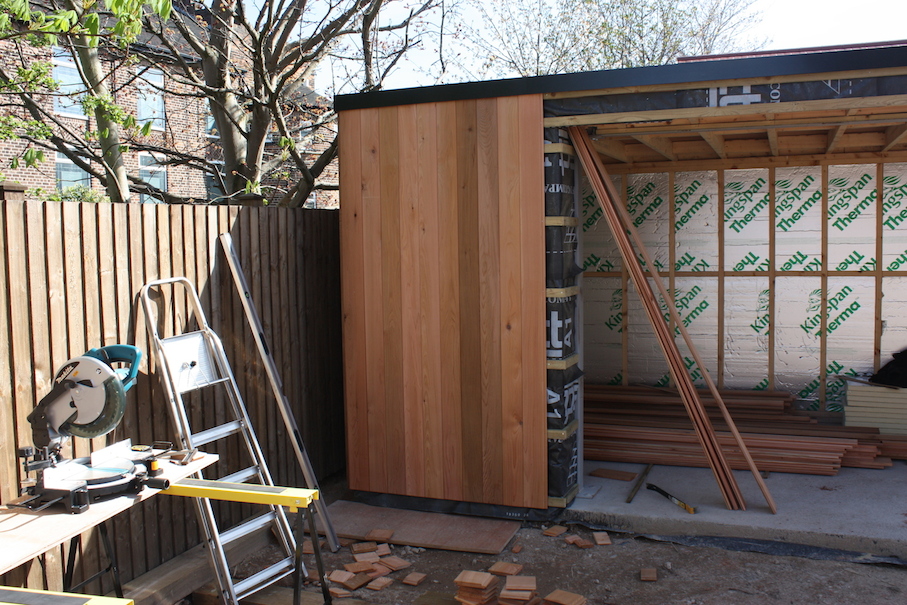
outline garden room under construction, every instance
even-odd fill
[[[751,465],[724,431],[741,432],[759,471],[834,474],[842,465],[875,468],[907,455],[907,414],[867,417],[847,400],[848,389],[871,376],[907,343],[907,42],[683,60],[673,65],[377,92],[339,97],[342,298],[348,478],[352,490],[519,510],[568,506],[582,487],[582,459],[706,466],[705,455],[681,403],[676,369],[682,368],[701,395],[729,463],[735,469]],[[736,430],[711,405],[710,380],[721,394]],[[620,238],[610,230],[609,211],[624,215]],[[641,289],[632,274],[639,269],[658,290]],[[637,246],[622,250],[630,226]],[[653,331],[652,315],[664,325]]]

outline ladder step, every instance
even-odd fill
[[[252,594],[286,576],[292,574],[295,569],[295,561],[294,557],[288,557],[247,578],[234,582],[234,588],[237,596],[240,600],[249,595]]]
[[[252,478],[258,478],[260,483],[262,484],[260,468],[257,464],[235,472],[229,475],[219,478],[218,481],[234,483],[245,483]]]
[[[270,511],[247,520],[231,528],[220,533],[221,543],[225,545],[246,535],[267,527],[275,521],[277,515],[275,511]]]
[[[191,435],[191,439],[192,447],[199,448],[214,441],[242,432],[244,428],[242,420],[235,420]]]
[[[179,390],[181,394],[196,391],[206,387],[226,383],[230,381],[229,377],[222,378],[208,381],[199,381],[188,386],[180,386]]]

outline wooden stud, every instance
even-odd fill
[[[819,385],[818,389],[820,408],[824,412],[827,408],[826,396],[827,352],[827,305],[829,246],[828,193],[829,171],[828,166],[822,166],[822,217],[821,230],[822,248],[821,255],[822,271],[820,276],[821,304],[819,367]]]
[[[882,162],[876,166],[876,185],[877,189],[876,206],[876,230],[875,253],[875,266],[873,270],[875,297],[874,304],[873,371],[878,371],[881,365],[881,343],[883,327],[883,289],[884,219],[885,198],[884,193],[884,184],[885,166]]]
[[[776,214],[777,192],[777,174],[774,167],[769,167],[769,254],[768,287],[769,296],[768,305],[769,324],[768,335],[767,368],[768,389],[774,388],[775,380],[775,364],[776,352],[775,348],[776,336],[776,308],[775,304],[776,293],[777,260],[776,243],[777,239]]]

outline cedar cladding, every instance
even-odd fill
[[[542,102],[538,95],[342,111],[340,117],[341,249],[344,330],[345,384],[349,484],[352,489],[442,499],[539,508],[547,507],[547,461],[545,428],[544,237]]]

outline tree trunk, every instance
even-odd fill
[[[94,116],[96,120],[98,141],[100,145],[104,171],[106,175],[106,192],[112,202],[130,202],[129,182],[121,148],[120,124],[109,118],[103,102],[94,109]],[[87,94],[112,104],[112,98],[105,82],[105,75],[99,55],[97,46],[89,46],[89,39],[84,36],[76,36],[75,41],[75,49],[89,89]]]

